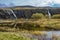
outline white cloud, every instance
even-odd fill
[[[13,2],[17,5],[28,5],[39,6],[48,6],[52,5],[52,2],[54,1],[50,0],[31,0],[23,1],[23,2],[19,0],[18,2],[16,1]]]
[[[55,4],[60,4],[60,0],[37,0],[35,4],[37,4],[37,6],[53,6]]]
[[[60,0],[1,0],[0,3],[8,4],[12,2],[13,3],[16,5],[27,5],[40,6],[51,6],[55,4],[60,4]]]
[[[38,1],[33,2],[35,1],[32,1],[32,4],[35,4],[36,7],[36,5],[39,6],[48,6],[52,5],[53,1],[51,0],[46,1],[48,0],[36,0]]]
[[[60,4],[60,0],[54,0],[54,3],[59,4]]]

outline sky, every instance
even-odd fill
[[[8,6],[21,6],[28,5],[40,7],[43,6],[44,7],[45,6],[56,7],[60,7],[60,0],[0,0],[0,4],[4,4]]]

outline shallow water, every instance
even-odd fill
[[[54,40],[58,39],[58,37],[56,38],[52,38],[53,34],[55,36],[59,36],[60,38],[60,31],[43,31],[46,32],[46,36],[44,35],[40,36],[42,35],[37,35],[26,33],[25,32],[25,37],[29,37],[33,40],[33,39],[42,40]],[[42,32],[41,30],[40,32]]]
[[[60,31],[54,31],[53,30],[52,35],[56,35],[60,36]]]
[[[33,39],[42,40],[51,40],[52,38],[52,32],[50,31],[48,32],[46,32],[46,36],[44,35],[37,35],[26,33],[24,35],[25,37],[29,37],[33,40]],[[42,31],[41,30],[41,32],[42,32]],[[44,30],[44,32],[45,32],[45,31]]]

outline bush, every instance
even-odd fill
[[[44,18],[44,15],[41,13],[35,13],[37,14],[33,14],[32,17],[34,19],[40,19]]]
[[[60,19],[60,14],[56,14],[51,17],[54,19]]]
[[[21,29],[24,30],[22,29],[29,30],[34,30],[39,28],[41,26],[39,24],[30,22],[25,22],[20,25],[19,26],[17,25],[19,29]]]

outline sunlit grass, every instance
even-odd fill
[[[47,32],[45,31],[33,31],[35,32],[31,31],[23,31],[25,32],[21,31],[19,32],[0,32],[0,40],[38,40],[40,36],[41,38],[40,37],[41,40],[44,39],[45,40],[46,36],[47,36]]]
[[[11,29],[11,30],[40,30],[40,31],[43,31],[43,30],[45,31],[46,30],[48,31],[48,30],[51,30],[51,29],[48,29],[48,28],[52,28],[52,29],[60,30],[60,19],[38,19],[38,20],[33,20],[33,19],[17,19],[17,20],[4,20],[5,21],[1,20],[2,24],[0,24],[0,29],[3,29],[3,30],[10,30]],[[16,23],[17,24],[16,27],[13,26],[14,23]],[[6,24],[6,23],[8,23]],[[10,23],[12,23],[10,24]],[[11,25],[12,24],[12,25]],[[11,27],[11,28],[10,27]],[[46,28],[47,27],[47,28]],[[10,28],[10,29],[9,29]]]
[[[35,32],[31,31],[23,31],[25,32],[22,31],[18,32],[0,32],[0,40],[38,40],[38,38],[36,37],[33,38],[34,35],[37,36],[41,35],[39,36],[43,38],[42,36],[46,37],[45,36],[47,35],[46,32],[41,32],[43,31],[39,32],[41,31],[33,31]],[[38,35],[35,35],[36,34]]]
[[[25,38],[24,33],[20,32],[21,33],[13,32],[0,32],[0,40],[31,40],[31,38],[30,37],[26,37]],[[33,38],[33,40],[34,40],[34,39]]]

